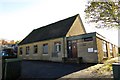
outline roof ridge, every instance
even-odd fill
[[[76,17],[80,14],[76,14],[76,15],[66,18],[62,19],[52,23],[46,25],[35,29],[33,30],[36,30],[47,27],[50,25],[52,25],[63,21],[74,17]]]

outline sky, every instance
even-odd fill
[[[87,0],[0,0],[0,39],[15,40],[21,40],[23,39],[34,29],[47,25],[55,22],[72,16],[77,14],[81,14],[80,15],[81,18],[87,33],[92,32],[97,32],[102,35],[106,37],[108,40],[117,45],[118,45],[118,31],[114,29],[99,29],[95,28],[94,24],[89,24],[85,23],[85,18],[84,14],[85,5],[87,2]]]

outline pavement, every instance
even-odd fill
[[[87,64],[83,63],[79,64],[73,63],[66,63],[54,62],[38,61],[22,61],[22,66],[21,77],[17,80],[28,80],[26,79],[33,80],[52,80],[57,79],[63,76],[79,71],[94,65],[96,64]]]
[[[97,64],[84,69],[70,74],[64,76],[56,80],[114,80],[113,67],[112,65],[113,63],[118,65],[120,60],[117,58],[119,57],[115,57],[115,58],[110,59],[105,62],[102,64]]]

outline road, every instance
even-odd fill
[[[19,80],[27,80],[25,79],[34,80],[42,80],[40,79],[44,80],[49,79],[49,80],[52,79],[56,79],[66,75],[74,72],[79,71],[86,68],[91,66],[95,64],[85,64],[81,63],[83,64],[68,63],[51,62],[39,61],[22,61],[22,67],[21,76]]]

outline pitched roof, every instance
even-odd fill
[[[65,37],[70,28],[74,22],[76,18],[79,14],[76,15],[63,20],[50,24],[46,26],[41,27],[37,29],[34,29],[27,37],[22,40],[19,44],[20,45],[31,43],[45,40],[56,38]]]

